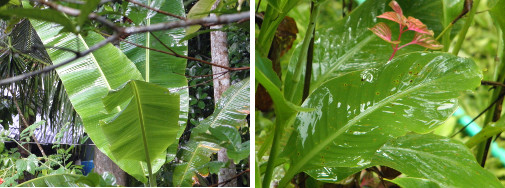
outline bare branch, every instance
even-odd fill
[[[128,43],[141,48],[150,50],[166,54],[178,57],[183,58],[190,60],[197,61],[206,64],[214,66],[216,66],[232,71],[247,70],[251,68],[249,67],[242,67],[236,68],[228,67],[220,65],[215,64],[204,60],[179,54],[165,51],[152,48],[138,44],[128,41],[124,39],[119,38],[120,41]],[[110,35],[100,32],[99,33],[106,36],[110,36]]]
[[[127,0],[127,1],[137,5],[154,11],[162,14],[177,18],[181,20],[186,20],[186,18],[180,16],[167,12],[163,11],[159,9],[154,8],[146,5],[134,0]]]
[[[249,11],[244,12],[233,14],[222,15],[218,17],[207,17],[199,19],[191,19],[179,21],[169,22],[154,24],[147,26],[130,27],[124,28],[124,32],[128,34],[142,33],[152,31],[156,31],[172,29],[177,28],[186,27],[194,25],[202,25],[207,26],[225,24],[246,20],[249,20]]]
[[[118,36],[119,35],[115,34],[110,37],[89,48],[88,50],[82,52],[76,53],[76,56],[65,61],[59,64],[48,66],[40,70],[35,71],[20,75],[0,80],[0,85],[8,84],[14,82],[19,81],[32,76],[49,72],[57,68],[67,64],[90,53],[96,50],[109,43],[118,39]]]

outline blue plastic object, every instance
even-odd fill
[[[492,156],[499,159],[505,167],[505,149],[499,147],[497,143],[493,142],[492,141],[491,148],[491,152]],[[458,110],[452,115],[459,118],[458,119],[457,121],[459,125],[464,126],[471,122],[472,118],[466,114],[464,110],[460,108],[458,108]],[[465,129],[465,131],[469,136],[473,136],[479,133],[482,129],[477,123],[473,122]]]
[[[83,166],[83,175],[87,175],[88,173],[92,172],[92,171],[94,167],[94,165],[93,160],[88,160],[90,161],[82,161],[82,163],[81,163]]]

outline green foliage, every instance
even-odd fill
[[[276,9],[276,14],[284,14],[282,6],[276,7],[280,2],[268,2],[265,17],[258,35],[256,61],[256,79],[268,92],[274,103],[275,123],[272,127],[264,127],[270,132],[260,143],[257,159],[261,164],[259,177],[263,176],[262,187],[271,187],[270,177],[275,174],[274,179],[282,178],[278,187],[287,187],[290,182],[316,186],[322,186],[321,182],[340,183],[347,178],[360,183],[361,177],[351,175],[373,166],[388,166],[403,173],[402,177],[391,181],[405,187],[418,187],[422,185],[436,187],[460,187],[486,185],[493,187],[502,187],[495,176],[480,167],[468,148],[460,142],[448,138],[427,134],[445,122],[458,106],[458,97],[464,92],[478,87],[482,77],[479,68],[472,60],[438,52],[420,52],[423,48],[409,46],[391,60],[387,61],[392,51],[389,43],[383,41],[367,29],[377,24],[377,16],[392,10],[387,5],[390,0],[364,1],[349,15],[335,22],[317,21],[316,31],[313,49],[306,47],[307,38],[292,53],[289,65],[283,67],[283,77],[279,80],[267,58],[271,41],[265,40],[272,37],[278,24],[268,21],[267,12]],[[404,14],[420,20],[437,36],[461,10],[462,1],[408,1],[399,1]],[[296,73],[305,72],[305,67],[299,64],[312,63],[309,93],[308,98],[302,99],[303,88],[307,86],[303,77],[297,80]],[[376,28],[382,37],[392,41],[391,35],[398,36],[399,26],[393,27],[388,23]],[[308,179],[304,182],[293,176],[303,171],[318,181]],[[401,36],[407,40],[420,36],[410,31]],[[272,146],[267,161],[263,158],[265,145]],[[291,130],[293,131],[287,142],[291,147],[280,147]],[[303,23],[302,29],[308,24],[306,19],[296,17],[297,24]],[[317,8],[312,8],[310,19],[319,13]],[[306,61],[303,53],[313,53],[310,61]],[[496,130],[482,133],[490,136],[502,131]],[[310,36],[311,29],[309,25],[302,37]],[[314,2],[312,6],[317,7],[330,2]],[[448,49],[453,36],[447,35],[444,40],[448,40]],[[395,13],[401,12],[398,6],[391,6]],[[294,122],[288,120],[293,114],[297,116]],[[302,104],[303,111],[292,104]],[[460,27],[455,27],[450,33],[456,33]],[[440,19],[440,12],[445,12],[444,19]],[[268,113],[262,114],[267,118],[272,114]],[[265,31],[273,26],[271,33]],[[390,33],[383,29],[391,27]],[[418,27],[416,31],[425,31]],[[256,132],[263,134],[264,130]]]
[[[110,173],[106,172],[101,176],[99,174],[92,172],[86,176],[73,174],[61,174],[49,175],[37,178],[30,180],[18,185],[17,187],[110,187],[115,186],[115,179]]]
[[[191,19],[202,18],[208,16],[209,13],[213,4],[215,4],[216,0],[200,0],[195,4],[194,4],[192,8],[189,11],[187,15],[187,18]],[[194,25],[196,26],[191,26],[187,28],[186,29],[186,35],[189,35],[199,30],[202,27],[199,25]]]

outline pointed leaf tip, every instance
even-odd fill
[[[410,43],[415,44],[431,49],[436,50],[443,48],[443,45],[442,45],[431,36],[431,35],[419,33],[416,33],[412,42]]]
[[[394,44],[398,44],[401,42],[399,41],[392,41],[392,34],[390,29],[388,25],[382,22],[381,22],[377,24],[373,27],[368,29],[370,30],[376,35],[378,36],[389,43]]]
[[[395,12],[402,16],[403,16],[403,12],[399,4],[394,0],[390,2],[389,5]]]

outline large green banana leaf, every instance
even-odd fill
[[[109,143],[98,121],[110,119],[115,113],[108,113],[102,101],[109,91],[118,87],[130,80],[143,80],[142,76],[133,63],[117,48],[110,44],[107,45],[80,59],[56,69],[65,87],[71,102],[82,120],[87,133],[99,149],[118,165],[123,170],[141,181],[147,181],[145,174],[147,174],[146,166],[139,162],[134,162],[123,160],[117,160],[111,152],[111,147],[116,143]],[[31,22],[45,45],[61,47],[76,50],[84,50],[97,43],[105,39],[97,33],[91,32],[85,37],[68,33],[59,33],[61,27],[50,23],[41,22],[32,20]],[[48,52],[54,64],[58,64],[74,56],[72,52],[54,49],[48,49]],[[156,161],[153,165],[153,171],[157,171],[164,162],[165,157],[160,158],[157,155]],[[128,104],[128,101],[119,106],[115,112],[117,112]]]
[[[128,105],[109,122],[102,122],[101,128],[109,144],[111,142],[111,153],[116,159],[125,163],[136,163],[139,161],[149,169],[155,160],[164,160],[166,157],[166,149],[173,144],[177,145],[176,139],[179,129],[179,125],[177,121],[179,117],[179,95],[170,93],[166,88],[153,84],[142,81],[133,80],[116,90],[112,90],[103,100],[105,107],[108,111],[112,111],[123,103],[130,101]]]
[[[180,110],[179,121],[180,129],[176,139],[177,141],[184,131],[187,122],[189,105],[189,95],[187,87],[187,80],[185,76],[185,71],[187,60],[162,53],[142,48],[136,46],[125,42],[120,42],[120,48],[136,66],[141,73],[145,81],[159,85],[176,91],[180,96]],[[129,36],[124,40],[151,48],[168,52],[172,50],[177,53],[183,55],[187,55],[187,41],[181,42],[185,35],[185,28],[179,28],[170,30],[136,34]],[[130,3],[128,17],[137,25],[147,25],[164,22],[177,21],[177,18],[172,17],[131,4]],[[155,1],[149,0],[141,0],[137,2],[152,6],[151,7],[180,16],[185,18],[185,12],[182,0],[159,0]],[[177,150],[177,145],[171,145],[168,150],[167,155],[167,161],[174,160]],[[167,49],[163,44],[167,45],[171,50]],[[159,42],[156,37],[161,40]]]
[[[359,72],[353,72],[327,81],[313,92],[304,103],[302,107],[315,108],[313,112],[302,112],[298,113],[292,138],[294,146],[290,149],[286,149],[286,153],[290,153],[292,165],[287,173],[286,177],[291,177],[298,172],[325,167],[350,167],[363,166],[371,163],[372,156],[380,147],[390,139],[401,136],[410,131],[421,133],[426,133],[434,129],[449,117],[457,107],[457,98],[461,92],[476,87],[480,84],[481,73],[473,61],[444,53],[421,53],[417,52],[403,55],[395,58],[383,67],[369,69]]]
[[[316,30],[314,38],[314,50],[310,91],[312,92],[328,79],[353,71],[361,70],[380,67],[387,62],[393,51],[390,44],[375,35],[369,29],[379,22],[387,23],[392,29],[394,41],[398,35],[398,28],[397,24],[385,19],[375,17],[387,11],[392,11],[388,5],[391,0],[376,0],[365,2],[357,8],[348,16],[336,23],[332,24],[328,24]],[[405,16],[412,16],[420,20],[438,35],[443,29],[443,20],[439,18],[442,11],[442,2],[434,0],[405,0],[398,2],[403,10]],[[295,104],[301,104],[302,89],[293,90],[295,87],[291,80],[296,69],[300,45],[295,50],[289,65],[285,80],[286,80],[283,90],[286,97],[294,91],[294,96],[291,101]],[[416,45],[411,45],[399,50],[396,56],[409,52],[425,50],[424,48]],[[414,32],[410,31],[402,34],[402,44],[412,41]],[[300,81],[297,88],[303,88],[303,81]],[[305,72],[305,65],[302,72]],[[456,32],[457,28],[452,30]],[[304,80],[303,75],[301,80]]]

